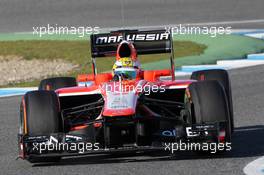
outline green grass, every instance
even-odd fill
[[[91,73],[90,55],[90,43],[86,41],[78,40],[69,41],[55,40],[28,40],[24,41],[0,41],[0,56],[11,56],[9,55],[21,56],[25,59],[29,60],[34,59],[63,59],[74,64],[78,64],[80,68],[76,71],[72,71],[64,75],[67,76],[75,76],[81,73]],[[198,55],[202,54],[207,47],[203,44],[198,44],[194,42],[188,41],[174,41],[174,47],[178,49],[174,49],[175,58]],[[97,66],[100,72],[105,71],[111,70],[113,64],[116,59],[108,57],[109,58],[97,58]],[[157,54],[155,55],[148,55],[140,56],[139,58],[142,64],[147,63],[151,63],[157,61],[168,59],[168,55],[164,54]],[[34,80],[30,82],[17,83],[6,85],[9,86],[23,87],[28,86],[35,86],[39,84],[39,80]]]

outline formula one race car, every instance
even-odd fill
[[[171,33],[164,30],[141,31],[137,30],[121,30],[108,33],[91,35],[92,74],[79,75],[77,79],[70,77],[61,77],[44,79],[40,82],[39,90],[27,92],[22,98],[20,114],[20,128],[18,136],[19,152],[19,157],[32,162],[52,162],[59,161],[62,157],[88,154],[111,153],[116,153],[124,151],[170,150],[169,146],[181,143],[212,144],[210,143],[224,144],[225,149],[231,141],[231,135],[234,129],[232,99],[229,76],[225,70],[205,70],[192,73],[190,80],[175,80],[175,72],[173,50],[173,41]],[[170,56],[170,70],[141,70],[138,55],[163,53]],[[116,61],[110,73],[97,73],[96,59],[103,59],[110,56],[116,56]],[[222,151],[218,147],[216,151]]]

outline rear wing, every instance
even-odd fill
[[[119,43],[123,40],[132,41],[136,49],[138,54],[148,54],[163,53],[167,53],[171,52],[172,47],[171,46],[171,38],[170,33],[163,30],[142,31],[134,30],[121,30],[119,31],[115,31],[108,33],[98,34],[94,34],[90,36],[91,38],[91,53],[93,58],[97,57],[114,56],[116,53],[117,47]]]
[[[123,40],[132,41],[137,51],[137,55],[148,54],[167,53],[171,53],[171,66],[173,73],[172,75],[174,80],[174,64],[173,45],[173,41],[171,33],[165,30],[149,30],[145,31],[133,30],[120,30],[116,31],[113,31],[109,33],[92,34],[90,37],[91,51],[91,55],[93,66],[93,71],[95,75],[97,73],[95,63],[95,58],[99,57],[103,57],[114,56],[116,55],[117,48],[119,43]]]

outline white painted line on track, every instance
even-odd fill
[[[243,170],[246,175],[264,175],[264,156],[262,157],[261,157],[251,162],[245,166]]]

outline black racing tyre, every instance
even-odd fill
[[[22,101],[21,108],[21,113],[20,134],[32,136],[43,135],[48,135],[52,133],[56,133],[62,131],[62,121],[60,117],[59,110],[60,112],[59,105],[59,101],[57,95],[54,91],[46,91],[31,91],[25,94]],[[29,158],[28,160],[33,163],[40,162],[56,162],[60,160],[60,157],[53,157],[52,159],[49,157],[42,157],[40,158]]]
[[[230,79],[227,71],[222,69],[214,69],[210,70],[206,70],[196,71],[192,73],[191,78],[192,79],[200,81],[207,80],[216,80],[224,87],[228,101],[230,115],[231,127],[231,131],[233,134],[234,128],[234,117],[233,110],[232,95]]]
[[[44,79],[40,82],[39,86],[39,90],[55,90],[60,88],[71,87],[77,86],[77,83],[75,78],[73,77],[56,77],[54,78],[50,78]]]
[[[190,84],[188,88],[189,93],[191,102],[193,107],[191,112],[192,122],[194,124],[204,124],[209,123],[224,122],[226,123],[225,127],[225,131],[226,135],[225,138],[225,142],[231,142],[231,125],[230,121],[228,104],[227,99],[225,92],[223,88],[218,81],[213,80],[209,80],[207,81],[201,81],[195,82]]]

